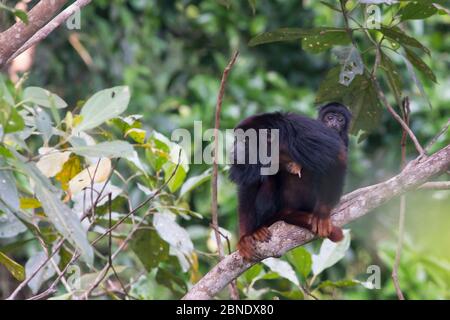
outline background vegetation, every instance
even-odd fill
[[[202,120],[204,129],[212,127],[221,74],[234,49],[241,52],[228,80],[221,120],[221,128],[233,128],[239,120],[255,113],[278,110],[299,112],[314,117],[327,74],[340,63],[331,50],[312,52],[298,37],[292,41],[249,46],[249,41],[261,33],[287,27],[295,28],[344,27],[342,14],[329,6],[339,8],[339,1],[299,1],[295,0],[253,1],[217,1],[97,0],[82,10],[80,31],[60,28],[36,48],[31,66],[15,86],[6,73],[0,82],[0,94],[4,115],[0,164],[2,177],[18,187],[19,203],[0,202],[0,297],[7,298],[58,243],[61,232],[46,208],[44,201],[79,209],[83,198],[69,200],[68,195],[77,188],[68,184],[70,179],[90,165],[102,169],[98,157],[108,156],[115,171],[107,188],[113,195],[110,219],[107,198],[97,206],[88,238],[91,242],[123,217],[125,221],[113,231],[112,249],[123,248],[114,260],[114,270],[109,272],[98,288],[90,287],[108,261],[110,247],[107,235],[96,244],[95,251],[71,230],[67,231],[72,238],[53,260],[60,270],[67,267],[75,248],[84,249],[82,255],[93,267],[79,260],[81,283],[59,283],[51,295],[69,299],[89,292],[93,297],[155,299],[178,298],[217,262],[211,231],[209,165],[177,164],[179,148],[167,139],[175,128],[193,129],[193,121]],[[392,201],[349,227],[348,241],[335,248],[336,261],[319,253],[322,240],[297,249],[285,257],[255,266],[238,279],[242,297],[262,299],[301,299],[309,290],[316,299],[396,299],[391,277],[397,239],[399,201]],[[416,65],[415,77],[398,55],[391,59],[397,73],[401,94],[395,94],[387,72],[380,80],[390,102],[398,108],[398,97],[409,96],[411,103],[411,128],[423,144],[431,140],[449,119],[450,15],[443,8],[430,13],[419,0],[419,7],[406,8],[409,4],[381,5],[383,23],[389,25],[396,15],[403,16],[400,27],[430,50],[430,55],[414,48],[415,54],[429,66],[436,78]],[[399,279],[405,297],[412,299],[448,299],[450,290],[449,191],[422,191],[407,194],[406,238],[399,270]],[[402,128],[381,105],[374,103],[374,118],[359,116],[351,141],[347,191],[384,180],[400,170]],[[221,166],[219,181],[219,222],[235,248],[237,225],[235,188],[227,178],[227,166]],[[60,170],[42,177],[31,163],[40,163],[39,148],[53,146],[70,153]],[[20,293],[20,297],[30,297],[48,288],[57,276],[51,265]],[[50,180],[62,197],[35,192],[26,178],[34,175],[46,189]],[[375,54],[359,33],[356,37],[366,66],[374,65]],[[371,264],[381,267],[380,289],[370,288],[367,269]],[[81,141],[68,140],[74,133],[88,131],[97,143],[111,141],[102,147],[89,148],[90,138],[82,135]],[[13,16],[4,10],[0,12],[0,32],[13,22]],[[362,22],[361,5],[350,0],[346,7]],[[134,218],[124,216],[153,194],[151,205],[137,210]],[[448,132],[432,149],[437,149],[450,143]],[[108,114],[119,98],[123,113]],[[414,146],[408,142],[407,156],[416,157]],[[9,215],[16,204],[20,213],[13,218]],[[17,113],[17,128],[5,121],[13,119]],[[58,96],[48,95],[37,87],[45,88]],[[97,102],[88,98],[100,91]],[[141,218],[145,217],[138,231],[134,230]],[[9,188],[0,187],[4,198]],[[17,1],[6,1],[6,5],[13,7]],[[404,45],[387,44],[395,50]],[[446,2],[435,1],[444,7],[450,8]],[[90,118],[98,119],[98,123],[87,123]],[[317,261],[326,266],[321,271]],[[106,176],[97,184],[104,185]]]

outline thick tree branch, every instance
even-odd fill
[[[418,187],[435,176],[448,170],[450,163],[450,144],[446,147],[428,157],[422,156],[410,162],[401,173],[384,182],[357,190],[343,197],[338,207],[334,210],[332,218],[334,225],[342,226],[363,216],[396,196]],[[254,264],[243,260],[238,251],[226,257],[207,274],[184,296],[184,300],[203,299],[211,299],[219,293],[224,287]],[[315,238],[309,231],[283,222],[278,222],[270,227],[272,234],[271,240],[266,243],[259,243],[258,248],[259,255],[263,257],[279,257],[289,250],[310,241]]]
[[[48,37],[48,35],[52,32],[78,11],[79,11],[85,6],[89,4],[93,0],[77,0],[61,12],[41,29],[37,32],[29,39],[15,52],[11,56],[6,63],[7,64],[31,47]],[[1,62],[0,67],[1,69]]]
[[[26,24],[21,21],[16,22],[15,24],[0,34],[0,68],[2,68],[13,54],[18,50],[37,32],[56,14],[67,1],[68,0],[41,0],[28,12],[28,24]]]

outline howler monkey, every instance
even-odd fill
[[[321,237],[326,237],[333,241],[340,241],[343,236],[341,229],[332,225],[330,218],[331,210],[339,201],[343,191],[346,168],[348,140],[348,129],[351,119],[351,113],[344,105],[337,103],[330,103],[320,108],[318,120],[291,113],[269,113],[252,116],[240,122],[234,130],[241,129],[245,132],[250,129],[258,130],[267,129],[269,133],[274,129],[278,129],[279,143],[278,172],[272,175],[261,175],[261,170],[264,166],[257,153],[256,162],[249,163],[249,156],[259,150],[262,137],[258,136],[257,141],[249,141],[248,137],[241,141],[235,140],[233,162],[230,171],[230,179],[238,185],[238,204],[240,237],[238,248],[242,256],[248,260],[257,259],[254,249],[255,241],[268,241],[271,236],[268,226],[279,220],[306,228]],[[236,162],[237,155],[243,152],[250,153],[245,156],[246,163]],[[267,139],[267,144],[273,143],[270,133]],[[256,147],[252,148],[251,143],[256,143]],[[270,159],[276,159],[269,155]]]

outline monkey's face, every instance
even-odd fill
[[[340,133],[345,130],[346,126],[346,120],[344,116],[342,114],[334,112],[328,112],[323,115],[322,121],[326,126],[335,130]]]

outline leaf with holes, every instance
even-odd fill
[[[339,45],[345,45],[350,44],[351,40],[346,30],[341,28],[318,28],[311,30],[310,34],[302,36],[302,48],[306,51],[313,53],[319,53],[330,49],[334,46]]]
[[[437,13],[437,9],[432,2],[424,2],[412,1],[401,9],[398,14],[401,15],[401,21],[409,20],[424,19],[429,17]]]
[[[254,46],[263,44],[268,43],[283,41],[289,41],[301,39],[303,36],[311,34],[309,29],[295,28],[281,28],[274,31],[266,32],[256,36],[249,41],[249,46]]]
[[[399,28],[398,27],[388,28],[386,26],[382,26],[380,30],[386,37],[400,44],[404,47],[406,46],[410,46],[421,49],[423,51],[427,54],[430,55],[430,50],[422,44],[417,40],[407,35]]]

